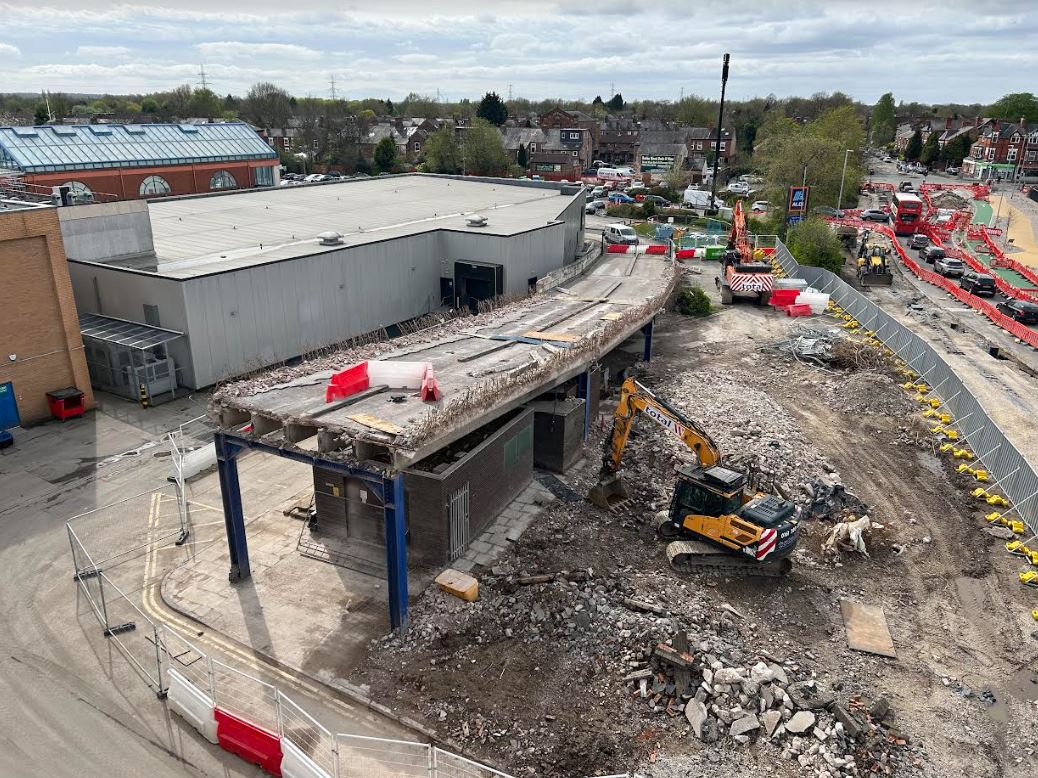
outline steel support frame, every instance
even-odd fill
[[[651,361],[653,331],[654,319],[650,319],[641,329],[644,338],[643,353],[642,361],[647,363]]]
[[[591,365],[585,371],[577,376],[577,396],[585,401],[583,440],[587,441],[590,430],[590,397],[592,381]]]
[[[391,628],[404,632],[408,625],[407,532],[406,503],[403,472],[388,476],[380,472],[355,467],[301,451],[288,449],[231,432],[221,431],[214,435],[230,562],[229,581],[236,582],[250,578],[251,572],[237,464],[237,458],[244,450],[251,449],[348,475],[364,481],[383,501],[387,564],[387,582]]]

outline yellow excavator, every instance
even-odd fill
[[[768,576],[785,576],[792,568],[790,555],[796,545],[799,520],[797,506],[777,496],[755,492],[746,474],[722,466],[720,450],[707,432],[634,378],[628,378],[623,384],[598,484],[589,492],[588,499],[596,505],[612,511],[629,497],[618,474],[629,435],[637,415],[643,413],[680,439],[696,455],[697,463],[680,468],[669,511],[658,514],[656,530],[659,537],[668,541],[667,555],[671,565],[679,571]]]

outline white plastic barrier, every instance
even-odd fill
[[[282,752],[281,773],[284,778],[332,778],[329,773],[322,769],[299,748],[285,737],[281,741]]]
[[[824,293],[813,291],[804,291],[797,296],[795,303],[799,305],[804,304],[810,305],[813,314],[823,314],[827,307],[830,296],[828,293]]]
[[[196,475],[217,465],[216,449],[213,443],[185,453],[181,461],[181,478],[189,479]],[[173,471],[173,477],[176,478],[176,471],[174,466]]]
[[[368,360],[367,365],[368,377],[370,386],[386,385],[391,388],[401,388],[420,389],[427,369],[431,366],[429,362]]]
[[[214,702],[210,696],[199,689],[173,668],[168,671],[169,686],[167,696],[167,701],[172,710],[179,715],[214,745],[218,745],[217,732],[217,724],[214,713],[215,707]]]

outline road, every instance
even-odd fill
[[[203,740],[160,702],[101,630],[89,606],[73,582],[69,541],[64,525],[66,518],[163,485],[170,464],[160,443],[164,432],[204,411],[204,398],[188,398],[145,411],[130,403],[111,397],[104,399],[105,408],[80,419],[16,431],[16,445],[0,454],[0,597],[5,604],[0,617],[0,710],[3,719],[0,776],[71,776],[96,775],[157,776],[259,776],[262,772]],[[220,658],[276,683],[333,730],[400,737],[401,729],[364,711],[360,712],[320,685],[264,665],[239,646],[230,645],[219,636],[198,635],[195,627],[171,613],[158,613],[188,631],[204,651],[218,648]],[[119,568],[119,575],[144,578],[145,556]],[[140,454],[112,456],[138,449]]]

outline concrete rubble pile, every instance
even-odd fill
[[[970,199],[968,194],[961,194],[951,190],[939,190],[930,194],[930,199],[934,208],[945,209],[952,209],[957,210],[970,207]]]
[[[675,717],[682,714],[693,737],[707,744],[730,740],[739,745],[768,742],[781,750],[781,758],[795,761],[805,772],[819,777],[891,775],[914,762],[907,738],[896,729],[894,714],[885,698],[880,697],[870,704],[857,694],[842,702],[815,680],[794,681],[794,662],[780,663],[770,654],[753,659],[718,640],[704,639],[690,649],[688,636],[680,632],[669,641],[656,645],[645,661],[626,676],[635,698],[640,698],[650,712]]]

